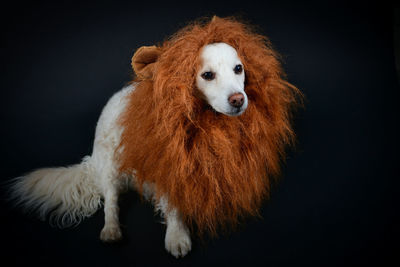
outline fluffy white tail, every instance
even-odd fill
[[[39,217],[44,220],[49,215],[50,223],[62,228],[77,225],[84,218],[92,215],[101,205],[101,194],[94,181],[95,173],[90,164],[90,157],[85,157],[82,163],[66,167],[48,168],[39,169],[21,177],[16,178],[12,181],[11,190],[11,198],[18,205],[23,207],[25,211],[30,212],[34,211],[38,213]]]

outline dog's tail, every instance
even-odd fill
[[[83,159],[82,163],[66,167],[48,168],[39,169],[20,177],[16,178],[11,181],[10,192],[10,200],[14,201],[16,205],[21,206],[28,212],[36,212],[43,221],[49,216],[50,223],[62,228],[77,225],[83,218],[91,216],[101,205],[101,196],[100,191],[95,183],[95,171],[91,164],[89,155]]]

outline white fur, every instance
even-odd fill
[[[121,190],[127,187],[129,179],[136,186],[135,172],[123,177],[118,177],[118,163],[116,159],[121,151],[117,150],[123,130],[118,123],[118,119],[126,107],[128,96],[135,88],[135,84],[124,88],[112,96],[103,110],[97,124],[92,156],[86,156],[80,164],[65,167],[40,169],[13,180],[11,188],[11,196],[17,204],[22,206],[28,211],[36,211],[43,220],[50,214],[51,221],[60,227],[64,227],[78,224],[83,218],[93,215],[101,205],[101,200],[104,200],[105,224],[100,234],[101,241],[114,241],[122,238],[118,216],[118,196]],[[239,114],[233,114],[228,102],[229,96],[235,93],[244,93],[245,99],[240,115],[247,108],[247,97],[244,91],[244,73],[235,74],[233,69],[237,64],[241,64],[236,52],[231,46],[223,43],[218,43],[205,46],[201,53],[202,66],[197,79],[197,85],[204,95],[207,101],[215,110],[231,116]],[[156,209],[165,219],[167,226],[165,240],[165,249],[176,257],[184,257],[191,249],[191,242],[189,230],[180,217],[179,211],[169,205],[167,197],[162,197],[158,200],[154,197],[155,189],[155,184],[144,183],[143,196],[154,203]],[[216,79],[212,81],[206,81],[200,77],[201,73],[210,70],[216,72]]]
[[[196,83],[197,87],[202,93],[208,103],[218,112],[231,116],[241,115],[245,110],[247,108],[248,102],[247,96],[244,90],[244,82],[245,78],[244,69],[241,74],[236,74],[234,71],[235,66],[242,63],[239,58],[235,49],[226,43],[214,43],[205,46],[202,50],[200,56],[201,62],[201,66],[196,78]],[[237,110],[230,105],[228,100],[231,95],[236,93],[242,93],[244,96],[244,101],[243,105],[237,113]],[[201,77],[202,73],[210,71],[215,73],[215,79],[208,81]]]
[[[127,187],[128,178],[130,178],[134,185],[136,180],[133,172],[130,177],[118,177],[118,164],[116,160],[117,153],[121,153],[117,149],[123,129],[116,122],[126,106],[127,95],[136,88],[132,85],[116,93],[108,102],[104,108],[97,124],[92,156],[86,156],[80,164],[67,167],[39,169],[24,176],[14,179],[11,189],[11,196],[17,205],[23,206],[26,211],[36,211],[43,220],[48,214],[58,227],[66,227],[77,224],[85,217],[92,216],[101,205],[101,199],[104,199],[105,224],[100,234],[101,240],[109,242],[116,241],[122,237],[118,217],[118,196],[121,190]],[[167,227],[165,241],[165,248],[176,257],[182,257],[190,251],[191,243],[189,231],[180,218],[178,212],[168,206],[167,197],[162,197],[158,202],[154,195],[155,190],[154,185],[145,183],[143,190],[144,197],[154,203],[156,209],[166,220]]]
[[[78,224],[83,218],[91,216],[101,205],[100,191],[95,182],[91,179],[93,175],[89,161],[89,157],[85,157],[81,164],[74,165],[67,167],[49,168],[45,168],[34,171],[26,175],[13,180],[12,193],[17,205],[22,205],[25,211],[29,212],[35,210],[37,210],[40,219],[45,220],[48,214],[50,217],[50,223],[62,228]]]

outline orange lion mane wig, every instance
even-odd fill
[[[215,235],[218,229],[237,225],[245,215],[256,216],[263,200],[269,197],[271,182],[280,174],[280,164],[285,155],[285,146],[293,144],[294,134],[290,124],[292,109],[298,104],[300,94],[296,87],[287,82],[277,54],[271,47],[267,38],[257,33],[249,26],[233,18],[221,18],[215,17],[211,20],[197,21],[184,28],[157,47],[146,47],[152,53],[146,53],[146,48],[139,49],[133,58],[132,63],[136,75],[134,82],[137,88],[129,95],[128,106],[119,122],[124,129],[122,135],[120,144],[119,169],[121,173],[135,174],[140,191],[144,183],[155,184],[157,200],[166,195],[170,206],[178,210],[183,220],[191,229],[195,227],[200,235],[204,233]],[[216,112],[200,97],[196,84],[196,77],[200,64],[199,54],[202,48],[208,44],[223,42],[235,48],[243,64],[245,72],[245,88],[249,101],[249,106],[241,116],[231,117]]]

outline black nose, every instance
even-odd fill
[[[244,101],[244,95],[241,93],[236,93],[232,95],[231,95],[228,100],[231,106],[238,108],[239,108],[243,105]]]

